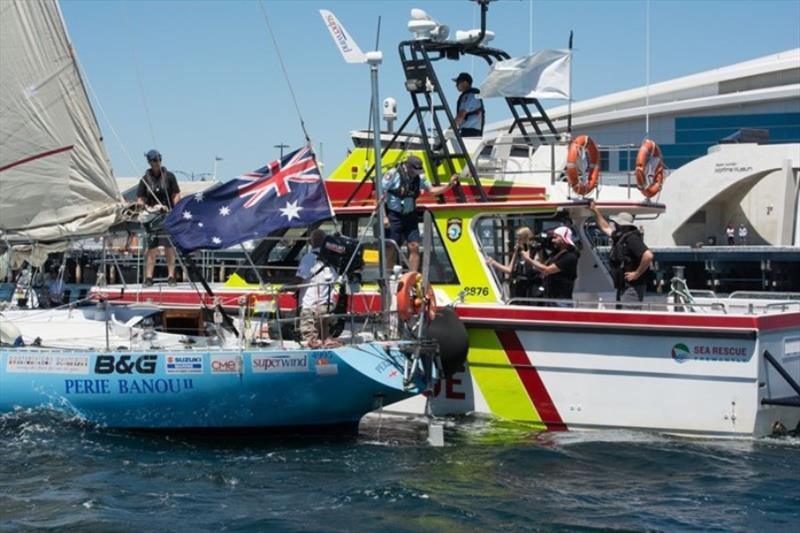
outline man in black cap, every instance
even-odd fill
[[[180,190],[175,175],[161,165],[161,154],[153,148],[145,154],[150,167],[141,179],[137,191],[137,203],[142,204],[150,208],[159,208],[164,211],[170,211],[180,199]],[[175,251],[167,237],[149,233],[147,237],[146,272],[144,286],[148,287],[153,285],[153,277],[156,255],[159,248],[163,246],[167,260],[168,276],[168,284],[173,287],[176,283],[175,276]]]
[[[624,302],[639,302],[643,301],[646,285],[645,273],[649,270],[654,258],[654,254],[645,244],[641,233],[634,224],[634,218],[632,214],[623,211],[610,219],[615,225],[617,230],[614,230],[592,201],[589,206],[595,217],[598,228],[611,238],[611,247],[610,260],[615,287],[617,291],[617,301]],[[625,310],[637,307],[626,306]]]
[[[434,195],[444,194],[458,183],[458,175],[453,175],[447,184],[434,187],[424,175],[422,161],[418,156],[410,155],[407,160],[385,174],[383,178],[383,186],[387,194],[387,218],[384,222],[386,229],[386,237],[395,241],[400,248],[406,242],[409,255],[409,266],[411,270],[418,271],[420,257],[419,252],[420,233],[418,226],[420,217],[416,207],[416,200],[424,190]],[[394,249],[390,246],[387,250],[387,265],[390,269],[395,263]]]
[[[453,79],[456,84],[457,90],[461,93],[457,101],[455,123],[462,137],[482,137],[485,118],[483,101],[477,97],[479,90],[472,87],[473,80],[470,74],[463,72]]]

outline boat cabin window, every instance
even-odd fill
[[[350,215],[341,217],[342,233],[346,236],[357,239],[365,234],[369,237],[365,239],[365,264],[362,277],[364,283],[374,283],[378,277],[378,247],[377,240],[373,236],[375,231],[366,227],[370,220],[370,215]],[[432,239],[432,246],[430,262],[430,278],[432,284],[459,284],[458,279],[449,256],[446,250],[438,229],[434,225]],[[401,263],[406,270],[408,266],[406,249],[404,245],[400,250]],[[421,265],[426,251],[421,247]],[[419,223],[421,231],[423,225]]]
[[[543,254],[548,255],[554,251],[551,246],[552,230],[560,226],[566,225],[572,228],[576,247],[580,248],[579,236],[575,230],[569,216],[565,213],[527,213],[484,215],[477,218],[475,222],[476,233],[482,253],[487,257],[491,257],[500,263],[506,264],[511,260],[516,242],[516,232],[523,227],[529,228],[533,233],[535,242],[543,246]],[[499,282],[505,281],[506,277],[502,272],[493,270],[494,275]]]

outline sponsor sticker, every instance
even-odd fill
[[[210,363],[212,374],[235,374],[239,372],[238,356],[234,355],[212,355]]]
[[[32,353],[25,354],[9,354],[6,366],[6,371],[10,373],[35,373],[58,374],[72,374],[85,375],[89,374],[89,355],[50,354]]]
[[[334,352],[324,351],[322,352],[314,353],[315,370],[316,374],[324,376],[337,375],[338,373],[338,364],[330,362]]]
[[[309,371],[308,357],[304,354],[300,355],[283,354],[285,355],[257,356],[253,356],[251,360],[251,368],[253,373],[286,373],[305,372]]]
[[[203,374],[203,357],[200,355],[166,355],[166,374]]]

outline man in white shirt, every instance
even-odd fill
[[[336,270],[319,259],[319,252],[325,240],[326,235],[324,231],[317,229],[312,232],[309,239],[310,250],[301,259],[296,273],[297,283],[305,285],[299,292],[298,301],[301,305],[300,322],[300,329],[302,340],[311,348],[318,348],[324,346],[332,347],[337,343],[331,339],[326,339],[329,330],[335,319],[324,316],[330,312],[334,304],[331,298],[331,287],[337,275]]]
[[[738,235],[740,243],[740,245],[746,245],[747,243],[748,229],[743,223],[739,225],[738,230]]]

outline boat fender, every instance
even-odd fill
[[[582,196],[589,194],[597,185],[599,181],[600,169],[600,164],[599,151],[594,141],[587,135],[582,135],[575,138],[570,144],[568,150],[566,173],[570,186],[575,193]],[[580,179],[585,174],[585,180]]]
[[[466,361],[469,344],[467,330],[452,308],[447,307],[438,310],[435,317],[429,326],[428,333],[438,344],[444,377],[449,378],[455,373],[462,370]]]
[[[0,322],[0,344],[18,347],[24,345],[21,332],[16,325],[15,325],[4,318]]]
[[[398,284],[397,293],[397,309],[399,318],[404,321],[408,321],[414,316],[419,314],[425,305],[427,311],[429,320],[434,320],[436,313],[436,301],[434,293],[429,283],[424,298],[421,284],[422,276],[419,272],[408,272],[402,276]]]
[[[654,197],[661,191],[664,180],[664,167],[662,154],[658,145],[653,141],[649,139],[645,139],[640,148],[636,158],[636,174],[637,186],[645,197],[650,198]]]

